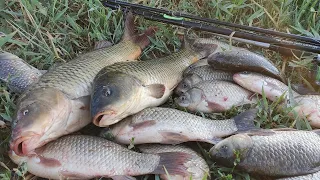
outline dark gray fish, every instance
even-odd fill
[[[251,52],[247,50],[232,50],[234,51],[230,51],[218,52],[208,57],[208,64],[217,69],[225,70],[231,72],[236,72],[249,71],[261,73],[280,80],[284,81],[279,70],[277,68],[271,61],[266,58],[255,53]]]

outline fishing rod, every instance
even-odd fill
[[[262,36],[255,35],[255,34],[238,31],[234,31],[229,29],[222,28],[194,22],[191,21],[179,20],[169,18],[165,18],[158,14],[144,11],[142,12],[137,9],[131,8],[134,14],[143,16],[147,19],[160,22],[181,26],[187,28],[191,28],[195,30],[200,30],[223,35],[229,36],[233,33],[233,37],[255,41],[260,42],[268,43],[270,45],[264,47],[271,50],[281,52],[281,51],[290,52],[290,49],[295,49],[310,52],[316,53],[320,54],[320,46],[309,45],[309,44],[294,43],[287,41],[281,41],[270,37]],[[115,9],[120,8],[125,9],[129,7],[123,7],[117,4],[111,4],[106,1],[102,3],[107,7]]]
[[[320,45],[320,39],[317,39],[309,37],[292,34],[285,33],[257,27],[253,27],[232,23],[220,21],[216,19],[205,18],[179,12],[175,12],[163,9],[154,8],[145,6],[142,5],[129,3],[117,0],[108,0],[104,2],[106,2],[110,4],[113,4],[125,7],[129,7],[135,9],[140,9],[146,11],[161,13],[164,15],[168,15],[176,18],[179,20],[183,20],[183,18],[186,18],[194,20],[202,21],[204,22],[217,24],[230,27],[252,31],[261,33],[269,35],[273,35],[286,38],[300,41],[304,41],[306,43],[310,43],[316,45]]]

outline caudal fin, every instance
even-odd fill
[[[149,45],[150,41],[148,37],[153,37],[157,29],[156,27],[150,27],[144,31],[144,33],[140,35],[136,34],[135,32],[134,17],[131,11],[130,11],[128,12],[127,12],[125,24],[124,30],[124,34],[122,38],[122,40],[132,41],[136,44],[140,46],[141,49],[143,49],[147,46]]]
[[[186,167],[184,165],[186,162],[191,160],[192,156],[193,155],[185,153],[179,152],[168,152],[164,153],[160,153],[158,154],[160,157],[160,161],[157,168],[151,173],[156,174],[165,174],[168,172],[169,175],[182,175],[184,176],[189,174]]]
[[[182,46],[184,48],[189,48],[191,49],[198,54],[199,59],[206,58],[210,55],[214,53],[217,50],[218,46],[217,44],[211,43],[202,42],[196,41],[196,39],[189,38],[188,35],[187,31],[185,31],[184,36],[184,40]]]
[[[258,109],[254,108],[256,109],[251,109],[244,112],[238,115],[233,118],[235,122],[237,129],[237,133],[242,132],[248,131],[254,129],[258,129],[255,127],[254,120],[257,116]]]

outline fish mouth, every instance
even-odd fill
[[[116,111],[112,110],[106,110],[102,111],[98,113],[95,116],[93,120],[93,124],[97,125],[95,126],[104,127],[115,123],[114,118],[115,118],[117,114]]]
[[[35,149],[39,146],[39,143],[40,135],[33,133],[29,133],[29,135],[27,136],[22,136],[18,138],[17,138],[10,143],[10,148],[16,155],[21,156],[26,156],[32,154]]]

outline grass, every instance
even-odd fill
[[[116,44],[120,39],[123,32],[123,21],[120,13],[104,8],[98,0],[54,0],[50,1],[38,0],[14,0],[10,1],[0,1],[0,31],[7,35],[0,38],[0,49],[10,52],[25,60],[30,64],[40,69],[48,69],[56,64],[68,62],[76,56],[91,50],[95,42],[102,40],[107,40]],[[187,12],[204,17],[215,18],[220,20],[281,31],[320,38],[320,6],[318,0],[277,0],[273,1],[259,0],[213,0],[209,1],[201,0],[192,1],[188,0],[135,0],[146,5],[154,7],[164,7],[169,9]],[[272,60],[280,70],[282,70],[293,83],[304,83],[319,91],[312,78],[320,74],[306,74],[311,67],[310,57],[286,57],[274,52],[239,43],[232,44],[246,47],[255,52],[262,54]],[[137,21],[137,29],[143,30],[152,25],[158,26],[159,30],[149,47],[145,49],[140,59],[145,60],[166,55],[178,50],[181,46],[179,35],[182,29],[178,27],[145,20],[142,16]],[[263,98],[258,102],[259,114],[257,125],[264,128],[285,127],[293,127],[299,129],[311,129],[304,121],[299,119],[292,121],[287,116],[286,111],[277,112],[277,102],[272,103]],[[0,160],[11,169],[15,167],[6,156],[10,134],[10,123],[15,107],[15,100],[18,96],[9,92],[3,82],[0,86],[0,120],[6,121],[7,127],[0,129]],[[213,177],[220,179],[253,179],[246,173],[219,166],[212,162],[207,156],[207,144],[197,143],[199,152],[203,154],[211,167]],[[204,117],[222,119],[231,117],[246,109],[246,107],[239,107],[224,113],[207,114],[196,113]],[[7,169],[0,166],[0,178],[9,180],[10,174]],[[176,107],[171,99],[164,106]],[[199,37],[206,37],[206,33],[198,32]],[[23,168],[19,171],[21,176],[24,172]]]

